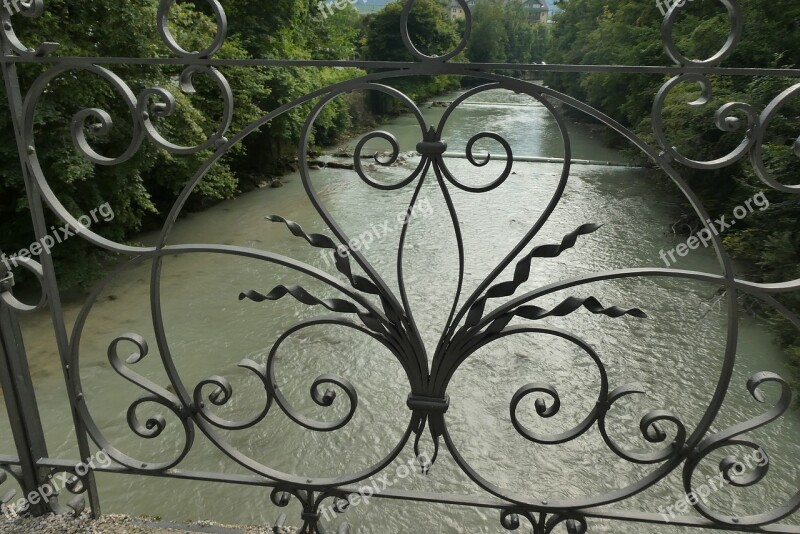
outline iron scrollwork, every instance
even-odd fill
[[[724,275],[655,268],[604,271],[557,282],[518,294],[538,261],[556,257],[602,229],[601,224],[587,221],[562,237],[560,243],[531,245],[559,205],[570,176],[573,148],[560,105],[571,107],[594,118],[626,138],[659,166],[682,190],[702,221],[708,220],[707,212],[672,164],[716,170],[749,157],[758,176],[776,191],[797,192],[799,185],[783,185],[764,167],[762,147],[766,129],[785,103],[800,92],[800,84],[785,90],[760,115],[753,106],[738,102],[724,104],[716,113],[715,126],[725,132],[745,134],[733,152],[708,162],[691,159],[672,146],[664,130],[663,111],[668,94],[680,83],[699,83],[703,94],[690,106],[708,105],[712,91],[711,73],[734,52],[743,31],[742,13],[737,0],[718,0],[730,14],[731,29],[725,46],[707,60],[689,60],[677,47],[671,34],[684,4],[671,7],[663,23],[664,50],[679,68],[692,67],[667,81],[655,97],[652,120],[657,147],[649,145],[602,112],[543,85],[502,75],[480,66],[450,63],[468,44],[472,19],[466,0],[456,0],[466,13],[465,33],[454,49],[440,56],[428,56],[415,47],[407,26],[415,0],[406,0],[399,34],[416,62],[327,87],[266,114],[237,132],[229,132],[235,104],[230,85],[213,63],[229,32],[225,12],[219,0],[207,0],[217,28],[211,44],[199,51],[184,50],[169,30],[169,16],[175,0],[161,0],[156,16],[157,30],[168,50],[188,65],[180,75],[180,90],[191,94],[195,76],[209,76],[220,91],[223,111],[217,130],[196,146],[182,146],[169,141],[158,131],[158,121],[176,112],[175,95],[160,87],[147,88],[137,96],[124,80],[105,67],[85,61],[62,63],[58,59],[30,85],[22,103],[21,143],[28,147],[26,165],[44,202],[81,237],[98,246],[131,258],[91,293],[74,326],[68,355],[70,393],[89,437],[119,465],[133,473],[162,473],[179,466],[192,448],[198,431],[230,458],[269,482],[272,504],[283,508],[294,498],[302,505],[302,533],[326,533],[319,514],[323,501],[332,498],[341,511],[349,491],[343,488],[385,470],[411,440],[419,457],[427,433],[434,451],[420,468],[427,473],[443,448],[469,478],[499,501],[501,527],[517,531],[525,519],[535,534],[548,534],[562,528],[571,534],[588,533],[587,515],[603,517],[600,506],[624,500],[656,484],[682,466],[684,490],[693,492],[692,473],[712,452],[727,447],[759,447],[742,435],[781,417],[792,398],[785,380],[771,373],[757,373],[747,385],[755,401],[765,401],[758,387],[770,381],[781,386],[780,401],[761,416],[714,434],[708,434],[730,386],[736,355],[737,296],[748,293],[767,302],[800,328],[800,321],[771,295],[800,288],[800,279],[779,284],[758,284],[734,278],[732,263],[715,232],[713,241]],[[504,338],[532,333],[558,338],[578,348],[596,367],[600,383],[595,405],[574,428],[550,435],[526,427],[519,413],[529,397],[539,419],[547,420],[561,411],[562,396],[553,384],[534,381],[520,387],[508,401],[511,423],[518,434],[533,444],[552,446],[574,441],[596,427],[608,450],[626,462],[653,466],[653,471],[628,486],[604,494],[568,500],[554,500],[518,494],[487,481],[461,454],[448,429],[449,387],[454,375],[478,350]],[[540,324],[546,318],[585,313],[621,320],[645,320],[648,314],[638,307],[611,305],[580,289],[596,281],[663,277],[700,281],[727,288],[729,333],[723,364],[711,401],[697,427],[691,429],[676,413],[655,407],[639,420],[638,434],[659,450],[644,452],[625,450],[608,432],[608,415],[620,400],[647,391],[638,384],[611,385],[600,351],[572,332]],[[376,463],[359,472],[318,479],[279,471],[244,454],[226,437],[229,432],[246,430],[263,421],[275,407],[297,425],[314,432],[333,432],[348,426],[360,406],[357,389],[344,375],[320,374],[307,388],[312,401],[321,408],[347,403],[345,415],[321,422],[300,412],[281,391],[276,377],[276,355],[287,338],[319,325],[349,329],[377,341],[401,365],[408,383],[408,419],[400,439]],[[120,156],[103,155],[92,147],[87,130],[95,136],[107,134],[115,124],[109,112],[94,107],[76,113],[70,129],[76,149],[92,164],[118,166],[134,156],[145,141],[176,156],[214,150],[177,197],[154,247],[133,246],[109,240],[82,226],[57,199],[38,160],[34,130],[36,106],[55,79],[77,69],[99,76],[115,90],[133,118],[129,145]],[[303,286],[279,284],[271,288],[242,288],[239,299],[257,306],[287,298],[330,313],[300,320],[275,339],[265,362],[243,359],[239,365],[264,386],[255,415],[245,420],[227,420],[213,410],[230,404],[236,395],[228,378],[214,374],[191,385],[184,383],[174,361],[161,306],[161,274],[165,257],[200,253],[249,258],[290,269],[326,285],[337,297],[319,296]],[[469,98],[493,89],[525,94],[547,110],[561,134],[564,158],[556,188],[539,218],[462,302],[466,264],[461,227],[451,192],[486,193],[503,185],[514,170],[513,146],[497,132],[480,131],[466,141],[466,159],[474,169],[484,168],[497,154],[476,155],[476,143],[489,139],[500,145],[505,163],[499,174],[478,185],[468,184],[449,168],[444,156],[448,146],[444,131],[453,112]],[[224,245],[167,245],[168,239],[187,199],[213,165],[257,128],[308,101],[315,104],[302,129],[298,154],[302,184],[310,202],[334,236],[308,232],[279,213],[266,218],[334,258],[335,275],[271,251]],[[359,180],[380,192],[414,188],[398,242],[397,293],[364,254],[350,245],[350,237],[324,204],[311,179],[307,150],[314,126],[323,109],[339,96],[354,91],[374,91],[399,100],[419,127],[419,162],[409,174],[390,184],[369,175],[363,163],[367,142],[381,139],[390,145],[390,154],[374,154],[373,161],[379,167],[391,166],[400,156],[400,144],[391,133],[379,130],[361,137],[352,159]],[[133,369],[152,351],[142,334],[124,333],[109,342],[107,360],[117,374],[144,392],[127,410],[127,423],[133,433],[146,440],[158,439],[170,423],[163,412],[180,422],[182,443],[174,456],[155,462],[130,457],[104,436],[83,399],[80,366],[80,338],[96,300],[107,284],[122,272],[147,261],[151,265],[150,302],[155,344],[171,386],[163,388]],[[438,342],[429,355],[413,315],[403,271],[403,254],[414,208],[426,179],[435,183],[448,210],[458,249],[457,289]],[[407,76],[439,74],[470,76],[484,82],[453,100],[436,126],[428,124],[418,106],[407,95],[381,82]],[[699,503],[693,508],[716,526],[742,528],[773,524],[800,509],[800,491],[779,508],[749,517],[730,517]],[[23,46],[16,36],[9,16],[1,12],[4,40],[12,54],[24,58],[51,56],[58,46],[47,42],[34,49]],[[752,486],[764,479],[767,467],[743,478],[731,473],[730,460],[719,467],[734,487]],[[540,306],[532,302],[561,291],[573,292],[554,306]],[[45,0],[33,0],[23,5],[24,16],[40,16]],[[512,280],[498,281],[501,274],[516,261]],[[508,299],[487,312],[490,299]],[[121,349],[131,344],[134,350],[126,357]],[[800,137],[793,150],[800,158]]]

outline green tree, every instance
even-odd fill
[[[410,14],[408,27],[410,38],[418,50],[427,55],[442,55],[454,49],[460,39],[456,33],[456,25],[450,18],[447,12],[437,0],[417,0]],[[364,58],[368,60],[381,61],[410,61],[414,59],[402,41],[400,33],[402,12],[405,4],[405,0],[397,0],[378,12],[366,17],[366,46],[364,50]]]
[[[447,11],[438,0],[417,0],[410,14],[408,26],[410,38],[419,51],[427,55],[443,55],[455,49],[460,39],[456,32],[457,24],[451,20]],[[413,62],[414,58],[403,43],[400,32],[402,12],[405,2],[398,0],[388,5],[380,11],[365,17],[365,45],[362,53],[365,60]],[[414,100],[418,101],[459,86],[458,80],[450,76],[426,76],[390,80],[385,83],[397,88]],[[385,95],[370,94],[373,110],[378,113],[392,113],[405,108]]]
[[[506,33],[506,27],[504,23],[504,11],[502,6],[493,0],[481,0],[476,4],[473,14],[473,23],[472,34],[467,56],[471,62],[484,63],[499,63],[506,62],[509,39]]]
[[[114,240],[124,240],[157,215],[161,206],[179,190],[209,153],[205,152],[186,157],[176,157],[145,141],[135,156],[124,164],[106,167],[95,165],[75,149],[69,129],[73,115],[85,108],[100,108],[112,115],[113,127],[105,137],[89,135],[90,144],[100,153],[112,156],[122,154],[130,141],[132,118],[123,100],[108,82],[100,76],[75,69],[55,79],[36,107],[35,134],[38,155],[49,184],[66,208],[77,217],[106,202],[114,209],[115,218],[92,229]],[[158,2],[153,0],[124,4],[108,1],[77,4],[63,0],[50,0],[42,16],[18,27],[19,34],[28,42],[54,41],[61,43],[58,54],[82,56],[147,56],[171,54],[158,36],[153,23]],[[118,65],[112,70],[129,85],[135,95],[150,87],[164,87],[175,96],[177,104],[173,116],[158,121],[159,131],[172,142],[182,145],[197,145],[216,130],[220,119],[221,99],[212,81],[199,74],[194,77],[195,95],[183,93],[178,84],[179,68],[147,66]],[[0,225],[0,249],[9,254],[28,246],[33,240],[24,185],[19,165],[8,165],[0,169],[0,212],[6,224]],[[53,250],[62,283],[65,287],[84,284],[101,272],[101,257],[82,239],[70,239]],[[232,88],[238,96],[233,128],[239,127],[259,114],[253,101],[268,91],[254,73],[239,69],[229,69],[225,73]],[[213,35],[213,23],[186,3],[173,7],[172,31],[185,47],[198,47],[209,42]],[[192,201],[198,205],[229,197],[236,191],[236,180],[231,169],[232,154],[213,168],[200,185]],[[0,153],[10,162],[17,161],[15,137],[11,128],[1,130]],[[38,65],[21,65],[18,72],[23,92],[46,68]],[[246,57],[246,53],[233,37],[223,47],[219,57],[237,58]],[[6,106],[0,110],[5,125],[12,123]],[[57,219],[48,212],[48,224],[58,224]]]
[[[548,42],[549,33],[546,24],[530,23],[527,10],[519,0],[479,0],[473,11],[473,30],[467,54],[468,59],[472,62],[487,63],[522,63],[541,62],[544,58]]]
[[[276,0],[265,10],[263,4],[249,0],[230,0],[226,6],[232,34],[243,43],[251,57],[282,59],[345,59],[356,54],[360,32],[354,9],[336,10],[333,16],[323,17],[318,9],[318,2],[310,0]],[[294,168],[301,129],[315,103],[307,103],[296,107],[274,120],[246,139],[244,143],[248,149],[248,157],[238,162],[237,169],[244,174],[282,174]],[[265,84],[271,91],[257,103],[264,110],[273,110],[311,92],[341,81],[362,75],[363,71],[356,69],[272,67],[258,70],[265,78]],[[312,133],[312,142],[316,144],[329,144],[351,127],[348,99],[337,99],[323,110]]]
[[[69,129],[73,115],[86,108],[102,108],[113,117],[113,128],[103,137],[87,132],[91,145],[99,152],[110,156],[122,154],[129,144],[133,120],[124,102],[111,85],[100,76],[75,69],[58,77],[36,106],[36,148],[50,187],[76,217],[108,201],[116,217],[92,229],[116,241],[124,241],[148,225],[159,224],[180,190],[212,152],[208,150],[187,156],[170,154],[146,140],[132,159],[117,166],[96,166],[75,149]],[[121,3],[111,0],[95,0],[89,3],[48,0],[43,16],[34,19],[14,18],[15,27],[25,42],[59,41],[59,55],[80,56],[167,57],[173,55],[158,35],[155,22],[159,1],[151,0]],[[354,21],[352,12],[346,10],[324,21],[319,19],[315,3],[308,0],[273,0],[269,9],[251,0],[229,0],[224,3],[231,31],[217,58],[332,58],[354,55],[359,32],[343,30]],[[242,178],[250,174],[277,173],[294,164],[300,130],[312,106],[308,104],[294,110],[249,137],[210,169],[190,199],[189,210],[233,196],[243,187]],[[193,76],[194,93],[183,93],[179,80],[183,66],[120,65],[110,67],[138,96],[145,88],[162,87],[173,94],[177,103],[171,116],[153,119],[160,133],[174,144],[196,146],[218,129],[224,102],[214,81],[202,73]],[[231,85],[235,103],[231,132],[235,132],[262,115],[312,90],[361,74],[358,70],[227,67],[219,69]],[[0,214],[6,223],[0,226],[0,247],[7,255],[27,247],[33,240],[20,166],[8,165],[0,169]],[[205,1],[175,3],[170,14],[170,30],[185,50],[203,49],[213,38],[216,28]],[[84,285],[102,273],[103,256],[81,239],[71,239],[53,250],[63,288]],[[330,142],[350,126],[347,101],[338,101],[324,111],[314,132],[317,143]],[[17,161],[16,140],[10,127],[1,131],[0,154],[8,161]],[[23,92],[46,67],[21,63],[19,71]],[[6,107],[0,110],[6,125],[12,123]],[[58,224],[56,218],[48,213],[48,224]]]

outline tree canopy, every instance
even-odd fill
[[[70,121],[78,111],[95,107],[111,113],[114,125],[106,137],[88,135],[92,146],[105,155],[120,155],[128,145],[132,129],[130,112],[109,82],[96,74],[74,70],[57,77],[36,107],[36,146],[47,180],[63,204],[77,217],[106,202],[113,208],[115,218],[93,229],[117,242],[129,239],[138,231],[160,221],[177,194],[211,152],[207,150],[189,156],[174,155],[145,142],[133,158],[120,166],[96,166],[75,149],[70,134]],[[358,28],[353,26],[355,9],[339,10],[323,24],[316,11],[316,3],[305,0],[273,0],[270,9],[248,0],[231,0],[224,3],[231,30],[218,58],[335,58],[352,56],[358,48]],[[29,20],[15,17],[14,24],[26,42],[54,41],[61,44],[57,54],[77,56],[164,57],[172,55],[156,32],[157,0],[119,3],[111,0],[98,0],[88,3],[49,0],[41,17]],[[242,182],[250,173],[280,174],[293,165],[300,128],[311,107],[306,103],[257,132],[210,169],[191,199],[190,209],[231,197],[248,185]],[[201,143],[219,127],[223,101],[214,80],[200,73],[193,75],[194,94],[180,90],[181,66],[120,65],[110,67],[137,95],[146,88],[162,87],[177,99],[173,115],[158,120],[159,133],[175,144],[191,146]],[[230,67],[220,69],[232,88],[235,102],[231,131],[236,131],[274,108],[326,85],[361,74],[357,70]],[[20,166],[9,164],[0,169],[0,214],[5,222],[0,228],[0,250],[9,255],[30,245],[33,238]],[[102,273],[102,256],[81,239],[71,239],[53,250],[63,288],[84,285]],[[215,26],[204,2],[193,3],[175,3],[170,13],[170,30],[184,49],[202,49],[214,38]],[[316,125],[314,142],[327,144],[351,126],[346,103],[337,102],[326,108]],[[16,141],[12,127],[1,130],[0,155],[9,163],[17,160]],[[23,92],[45,68],[27,64],[18,67]],[[0,112],[5,125],[12,121],[6,106]],[[57,219],[48,212],[48,224],[57,224]]]

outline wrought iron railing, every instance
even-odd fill
[[[664,515],[611,508],[679,471],[686,493],[695,491],[692,480],[699,465],[714,451],[732,446],[761,450],[747,433],[779,418],[790,407],[792,395],[785,379],[767,371],[753,375],[747,387],[755,400],[765,401],[759,387],[770,382],[781,390],[779,401],[758,416],[721,431],[710,432],[731,383],[736,354],[740,295],[749,295],[766,303],[800,328],[800,319],[776,300],[776,294],[800,289],[800,280],[768,284],[740,280],[717,232],[709,232],[723,275],[656,267],[604,271],[561,281],[515,296],[538,258],[556,257],[598,226],[586,223],[564,237],[562,243],[526,249],[557,207],[570,176],[572,147],[560,106],[571,107],[603,123],[629,141],[676,183],[703,222],[710,218],[699,199],[683,179],[675,163],[695,169],[720,169],[749,156],[758,178],[777,191],[795,193],[800,186],[783,185],[764,165],[761,148],[769,125],[784,104],[800,93],[800,83],[779,94],[761,113],[746,103],[729,103],[718,110],[716,124],[723,131],[742,133],[742,141],[730,154],[712,161],[693,161],[673,147],[663,125],[663,107],[670,92],[679,82],[698,82],[706,100],[713,87],[712,76],[749,76],[800,77],[799,70],[722,67],[741,38],[744,22],[738,0],[718,0],[729,12],[731,26],[726,44],[706,60],[689,60],[676,47],[672,30],[684,6],[675,4],[662,22],[664,47],[675,66],[466,64],[450,62],[468,45],[472,20],[465,0],[457,0],[466,13],[466,30],[458,46],[440,57],[430,57],[416,48],[406,26],[414,1],[406,1],[399,33],[414,62],[215,59],[229,32],[222,2],[208,0],[216,21],[216,37],[206,49],[194,52],[183,49],[167,26],[174,0],[161,0],[154,22],[172,58],[60,57],[56,43],[41,43],[30,49],[15,32],[12,16],[2,9],[2,68],[36,239],[46,237],[45,205],[85,241],[130,258],[130,265],[151,264],[150,301],[156,345],[172,387],[161,387],[134,370],[150,349],[142,334],[121,334],[108,346],[108,361],[120,377],[144,391],[128,410],[128,425],[140,438],[159,437],[167,423],[161,415],[139,420],[137,410],[142,404],[159,404],[181,422],[184,439],[178,455],[159,462],[146,462],[128,455],[101,431],[84,399],[78,348],[80,336],[102,285],[91,295],[69,335],[60,301],[59,287],[50,255],[19,261],[42,283],[42,302],[30,307],[13,298],[11,273],[0,271],[0,332],[2,336],[2,385],[18,454],[2,457],[2,468],[16,478],[26,494],[44,485],[55,473],[69,472],[69,489],[80,496],[68,505],[79,512],[86,496],[93,513],[101,511],[94,473],[102,472],[257,485],[272,489],[271,501],[281,507],[293,500],[302,506],[302,516],[287,521],[301,525],[301,532],[325,532],[320,510],[334,503],[340,512],[349,496],[360,492],[359,483],[385,470],[410,441],[421,459],[424,439],[432,444],[431,454],[417,467],[431,471],[441,447],[473,482],[485,490],[485,497],[387,489],[375,497],[496,509],[502,527],[514,531],[526,520],[535,533],[591,531],[591,518],[645,524],[656,524],[758,532],[800,532],[800,527],[779,523],[800,508],[800,489],[785,503],[757,514],[734,517],[699,501],[691,505],[698,515],[666,519]],[[467,184],[450,170],[443,155],[448,145],[442,133],[452,113],[467,98],[497,87],[531,96],[553,115],[566,147],[558,187],[538,220],[465,300],[452,302],[447,322],[430,356],[412,315],[402,271],[402,255],[409,219],[404,220],[398,251],[399,292],[393,291],[365,255],[349,246],[350,237],[326,208],[310,178],[307,149],[313,125],[323,107],[335,97],[358,89],[382,92],[405,103],[419,126],[419,165],[405,178],[392,185],[372,178],[361,163],[365,142],[378,138],[389,142],[394,151],[389,159],[374,158],[378,165],[390,165],[400,152],[396,138],[378,130],[359,141],[354,158],[355,173],[368,185],[385,191],[413,187],[412,211],[424,180],[436,180],[452,220],[459,251],[458,296],[464,282],[465,263],[458,215],[449,193],[455,189],[478,194],[496,189],[511,175],[514,164],[511,145],[492,131],[475,134],[466,148],[468,161],[477,168],[488,162],[472,153],[476,140],[493,139],[504,148],[508,161],[501,173],[481,186]],[[603,494],[575,499],[551,499],[516,493],[483,478],[459,450],[448,430],[449,385],[457,369],[480,348],[504,337],[533,332],[565,339],[581,349],[595,362],[602,382],[596,403],[578,426],[553,436],[527,429],[518,416],[519,403],[533,395],[537,414],[544,419],[560,411],[560,391],[547,384],[531,383],[519,389],[510,401],[511,420],[518,433],[531,442],[554,447],[596,431],[611,452],[628,462],[655,466],[653,471],[636,482]],[[603,360],[592,346],[570,332],[540,325],[539,321],[552,316],[566,316],[581,309],[613,318],[646,316],[641,310],[606,306],[594,297],[569,297],[551,309],[530,304],[541,297],[602,280],[661,277],[706,282],[725,288],[729,331],[720,374],[702,419],[690,429],[676,413],[656,408],[639,421],[642,438],[663,448],[645,453],[627,450],[611,437],[606,417],[621,398],[644,391],[636,386],[609,383]],[[227,431],[246,431],[277,409],[310,432],[331,432],[347,426],[359,406],[356,388],[342,376],[320,375],[311,386],[313,401],[322,408],[347,401],[348,412],[338,420],[320,422],[307,417],[292,405],[275,382],[274,356],[287,337],[316,325],[337,325],[365,334],[385,347],[403,367],[407,380],[409,418],[401,438],[383,458],[359,473],[320,478],[282,472],[243,453],[225,438]],[[225,406],[233,396],[228,380],[215,375],[193,385],[185,382],[175,366],[162,316],[161,276],[165,258],[198,253],[244,257],[286,267],[325,284],[341,298],[321,299],[300,286],[278,286],[268,293],[245,291],[240,298],[259,302],[287,298],[327,308],[332,314],[300,322],[278,337],[265,363],[246,360],[241,364],[264,384],[263,409],[248,421],[229,421],[215,414],[210,406]],[[108,130],[112,118],[102,109],[86,109],[75,116],[71,132],[78,151],[94,165],[122,165],[147,142],[178,156],[214,149],[175,201],[154,247],[136,246],[110,241],[82,224],[58,200],[40,163],[33,119],[41,98],[57,78],[75,70],[92,73],[114,88],[130,111],[134,131],[128,149],[118,157],[103,156],[93,148],[83,129]],[[307,197],[335,237],[307,233],[297,224],[276,215],[270,218],[313,246],[330,252],[337,275],[276,253],[231,245],[170,245],[166,244],[188,198],[213,164],[260,127],[303,103],[316,104],[303,128],[297,156]],[[77,473],[75,460],[48,456],[16,314],[47,308],[52,317],[81,459],[89,468]],[[498,71],[657,74],[672,76],[655,96],[651,124],[657,148],[597,109],[543,85],[498,74]],[[197,146],[180,147],[162,137],[157,119],[169,115],[175,98],[162,88],[146,89],[138,95],[109,68],[116,64],[185,65],[182,80],[205,74],[215,81],[222,93],[223,119],[216,133]],[[236,132],[229,131],[235,99],[220,66],[263,67],[290,66],[311,67],[339,66],[371,69],[373,73],[316,91],[270,112]],[[404,76],[465,76],[485,81],[453,101],[437,125],[428,124],[416,104],[401,92],[380,83]],[[199,432],[216,447],[252,474],[248,476],[180,469]],[[761,483],[771,463],[740,476],[730,461],[723,461],[718,468],[728,483],[741,488]],[[48,67],[25,89],[20,86],[17,66],[30,62]],[[41,16],[45,0],[29,0],[18,16]],[[91,465],[92,442],[114,461],[109,465]],[[67,510],[54,499],[31,506],[33,513]],[[516,260],[513,280],[498,283],[498,278]],[[124,359],[120,346],[133,344],[135,352]],[[514,297],[492,308],[489,300]]]

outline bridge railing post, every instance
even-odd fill
[[[4,263],[0,261],[0,383],[18,456],[21,475],[19,479],[24,494],[21,498],[39,490],[47,481],[47,469],[38,466],[38,459],[48,457],[43,429],[20,327],[15,311],[5,297],[11,294],[14,283],[13,274]],[[50,511],[48,504],[38,499],[35,505],[30,503],[28,508],[33,515],[42,515]]]

